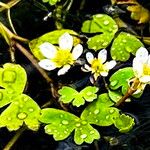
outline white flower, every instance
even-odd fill
[[[148,55],[148,52],[146,48],[142,47],[141,47],[137,50],[136,55],[136,56],[133,60],[133,69],[135,76],[139,81],[140,83],[136,92],[137,93],[141,92],[145,88],[146,84],[150,84],[150,55]]]
[[[94,58],[93,54],[90,52],[86,53],[86,58],[88,62],[90,65],[90,66],[86,64],[85,63],[84,68],[82,68],[83,71],[87,71],[87,72],[91,71],[93,75],[95,80],[98,80],[96,79],[100,76],[104,76],[104,77],[108,75],[109,70],[113,68],[116,64],[116,61],[113,60],[109,62],[105,62],[107,58],[107,53],[106,49],[101,50],[98,54],[98,58]]]
[[[53,45],[50,43],[46,42],[39,46],[40,50],[40,51],[46,59],[44,59],[39,62],[39,66],[44,69],[50,71],[55,69],[56,68],[62,68],[58,71],[58,75],[62,75],[65,74],[80,56],[82,53],[83,52],[83,48],[81,44],[78,44],[73,48],[73,38],[69,33],[64,33],[59,39],[59,47],[57,47]],[[72,49],[72,52],[71,51]]]

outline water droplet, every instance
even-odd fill
[[[58,130],[54,130],[55,134],[57,131]]]
[[[96,14],[96,18],[100,18],[104,16],[102,14],[98,14],[97,16]]]
[[[63,115],[61,113],[60,118],[63,118]]]
[[[13,103],[17,105],[20,103],[16,101],[16,102]]]
[[[93,114],[91,113],[93,112],[89,112],[89,115]]]
[[[24,102],[28,101],[28,98],[27,97],[23,97]]]
[[[107,114],[106,119],[109,119],[111,117],[108,115]]]
[[[27,116],[28,115],[24,112],[22,112],[18,114],[17,117],[21,120],[25,119]]]
[[[28,112],[33,112],[35,110],[32,108],[27,109],[30,111]]]
[[[110,109],[110,111],[109,111],[111,114],[114,113],[114,109]]]
[[[82,128],[79,128],[79,130],[82,130]]]
[[[19,105],[20,108],[24,108],[23,107],[22,103],[21,105]]]
[[[96,115],[100,112],[99,111],[97,108],[94,112],[95,116]]]
[[[88,123],[85,121],[80,122],[84,125],[86,125]]]
[[[94,134],[94,133],[93,129],[91,132],[90,130],[90,134]]]
[[[76,127],[80,127],[81,125],[82,124],[78,123],[77,122]]]
[[[113,25],[113,28],[118,28],[118,26],[117,25]]]
[[[91,48],[95,50],[96,48],[96,46],[94,46]]]
[[[130,37],[131,36],[129,33],[126,35]]]
[[[100,121],[98,119],[94,120],[96,121],[96,123]]]
[[[107,46],[108,42],[104,42],[103,44],[102,42],[102,46]]]
[[[98,43],[101,41],[99,40],[95,41]]]
[[[92,92],[87,92],[86,95],[88,96],[92,95]]]
[[[86,134],[82,134],[80,137],[83,139],[84,139],[88,136]]]
[[[113,86],[117,85],[118,81],[119,80],[115,80],[111,82],[111,86]]]
[[[61,122],[59,125],[60,126],[62,126]]]
[[[15,92],[12,90],[7,91],[8,94],[13,94]]]
[[[108,19],[107,21],[106,19],[103,23],[104,25],[108,25],[109,23]]]
[[[63,120],[62,123],[64,125],[66,125],[70,123],[66,120]]]
[[[49,129],[45,130],[49,133],[51,133],[51,129]]]
[[[122,42],[126,43],[127,42],[124,38],[122,41]]]
[[[67,134],[68,133],[65,129],[64,133]]]
[[[7,118],[8,122],[9,121],[13,119],[10,117]]]

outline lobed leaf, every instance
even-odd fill
[[[123,61],[123,62],[128,60],[130,56],[130,54],[131,52],[134,56],[136,52],[141,46],[142,48],[143,44],[143,43],[133,35],[129,34],[130,33],[121,32],[113,42],[112,46],[111,47],[111,57],[115,60],[119,61]]]
[[[46,3],[47,2],[49,2],[50,5],[55,5],[56,3],[62,1],[60,0],[41,0]]]
[[[76,35],[74,36],[74,41],[74,45],[78,44],[80,40],[78,39],[80,38],[75,37],[76,36],[77,36],[77,33],[75,31],[67,29],[63,29],[61,30],[57,30],[47,33],[43,35],[38,38],[34,39],[33,40],[29,42],[29,46],[31,50],[31,51],[37,59],[42,60],[40,59],[44,59],[44,57],[41,53],[39,47],[39,46],[45,42],[48,42],[52,44],[58,44],[59,37],[65,33],[66,32],[67,32],[72,35]]]
[[[25,71],[24,68],[23,68],[19,65],[8,63],[7,63],[3,65],[3,68],[0,68],[0,86],[6,89],[10,95],[11,94],[15,93],[17,94],[21,94],[23,91],[24,90],[27,79],[27,76]]]
[[[65,87],[61,87],[63,88],[59,90],[58,93],[60,94],[60,98],[59,98],[63,103],[67,103],[72,102],[73,105],[78,107],[84,104],[85,102],[86,101],[91,102],[98,97],[97,96],[95,93],[98,91],[98,88],[96,87],[89,86],[82,90],[83,91],[78,92],[74,89],[70,87],[64,86]]]
[[[119,130],[119,132],[125,133],[132,129],[135,124],[134,121],[134,119],[127,115],[123,114],[118,117],[116,119],[114,123],[114,124]]]
[[[6,127],[11,131],[19,129],[23,124],[24,123],[26,124],[28,128],[35,131],[38,130],[39,126],[39,122],[38,120],[40,113],[40,109],[36,102],[28,96],[24,94],[17,96],[13,103],[10,104],[7,109],[4,110],[0,116],[0,127]]]
[[[110,88],[113,90],[115,90],[121,87],[122,89],[122,93],[125,94],[129,87],[129,80],[134,77],[134,73],[132,67],[125,67],[127,68],[120,69],[111,76],[109,80],[110,82]]]

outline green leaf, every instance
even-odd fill
[[[97,35],[90,38],[89,38],[87,42],[88,46],[89,49],[98,50],[104,48],[106,48],[111,42],[114,36],[113,36],[109,33],[105,33],[103,34]]]
[[[22,93],[25,87],[26,82],[27,80],[27,76],[25,71],[24,68],[23,68],[19,65],[8,63],[7,63],[3,65],[3,68],[0,68],[0,86],[6,89],[9,93],[9,94],[18,93],[18,94]]]
[[[116,103],[122,98],[122,93],[119,91],[113,91],[109,90],[108,94],[109,94],[110,99]]]
[[[17,96],[13,103],[10,104],[7,109],[4,110],[0,116],[0,127],[7,127],[10,131],[17,130],[25,123],[29,129],[36,131],[39,127],[39,123],[38,119],[40,114],[40,109],[36,102],[28,96],[24,94]]]
[[[67,103],[72,102],[73,105],[78,107],[84,104],[85,102],[85,100],[89,102],[91,102],[98,97],[97,96],[95,93],[98,91],[98,88],[96,87],[89,86],[82,90],[83,91],[78,92],[74,89],[70,87],[64,86],[65,87],[61,87],[63,88],[58,91],[58,92],[61,96],[60,95],[60,99],[63,103]]]
[[[87,44],[88,44],[88,48],[90,49],[97,50],[104,48],[106,48],[111,42],[114,37],[114,34],[117,32],[118,28],[118,27],[115,21],[109,16],[105,14],[95,14],[97,15],[93,15],[91,20],[87,20],[83,23],[82,28],[82,32],[87,33],[98,33],[101,35],[92,36],[94,37],[89,38]]]
[[[142,45],[143,47],[143,43],[133,35],[129,34],[130,33],[121,32],[118,36],[114,41],[111,48],[111,57],[115,60],[119,61],[123,61],[123,62],[128,60],[130,56],[130,54],[131,52],[134,56],[136,52]]]
[[[75,129],[75,136],[74,141],[75,139],[76,144],[82,144],[84,141],[88,143],[92,143],[94,139],[99,139],[100,137],[98,131],[91,127],[87,122],[82,120],[76,116],[68,112],[65,112],[65,111],[52,108],[46,108],[41,111],[41,114],[40,121],[43,123],[49,124],[45,126],[45,132],[50,135],[54,135],[53,136],[56,141],[61,140],[63,140],[69,136],[74,129]]]
[[[77,35],[77,33],[72,30],[67,29],[63,29],[61,30],[57,30],[47,33],[43,35],[38,38],[34,39],[33,40],[29,42],[29,46],[31,50],[31,51],[37,59],[42,60],[40,59],[44,59],[44,57],[41,53],[39,47],[39,46],[45,42],[48,42],[52,44],[58,44],[59,37],[65,33],[66,32],[67,32],[72,35]],[[79,43],[79,39],[78,38],[74,36],[74,45],[78,44]]]
[[[44,2],[49,2],[50,5],[55,5],[56,3],[62,1],[60,0],[41,0]]]
[[[105,33],[109,33],[114,35],[118,30],[118,27],[115,21],[109,16],[105,14],[95,14],[97,15],[93,15],[91,20],[85,20],[87,21],[83,22],[82,29],[81,27],[82,32],[87,33],[101,33],[99,32]]]
[[[96,101],[95,101],[85,108],[81,115],[81,119],[84,120],[86,120],[88,123],[97,125],[102,126],[109,126],[113,124],[114,120],[119,114],[119,110],[117,108],[113,107],[111,107],[114,103],[110,100],[108,94],[106,93],[102,94],[101,94]]]
[[[135,124],[134,121],[134,119],[127,115],[123,114],[121,115],[115,119],[114,125],[119,129],[119,132],[125,133],[132,129]]]
[[[109,80],[110,82],[110,88],[113,90],[115,90],[121,87],[122,88],[122,92],[124,95],[127,91],[129,86],[129,80],[134,77],[134,73],[132,67],[125,67],[127,68],[120,69],[111,76]]]

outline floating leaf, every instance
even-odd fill
[[[83,91],[78,92],[74,89],[70,87],[64,86],[63,88],[58,91],[58,92],[61,96],[60,95],[60,100],[64,103],[68,103],[72,102],[73,105],[78,107],[84,104],[85,102],[85,100],[89,102],[91,102],[98,97],[97,96],[95,93],[98,91],[98,88],[96,87],[89,86],[82,90]]]
[[[72,35],[77,35],[77,33],[72,30],[67,29],[64,29],[60,30],[56,30],[45,34],[38,38],[34,39],[33,40],[29,42],[29,46],[31,50],[35,57],[39,59],[40,60],[44,58],[44,57],[41,53],[39,47],[39,46],[45,42],[48,42],[52,44],[58,44],[58,40],[60,36],[66,32],[67,32]],[[80,40],[78,40],[80,39],[74,36],[74,45],[78,44]]]
[[[111,76],[109,80],[110,82],[110,88],[113,90],[115,90],[121,87],[122,88],[122,92],[124,95],[129,87],[129,80],[134,77],[134,73],[132,67],[125,67],[127,68],[120,69]]]
[[[41,0],[44,2],[49,2],[50,5],[55,5],[56,3],[62,1],[60,0]]]
[[[101,126],[109,126],[113,124],[114,120],[119,114],[119,110],[117,108],[113,107],[110,107],[114,104],[110,99],[107,93],[103,93],[105,94],[101,94],[96,101],[95,101],[85,108],[86,109],[82,112],[81,117],[82,120],[85,120],[91,124],[93,124]]]
[[[27,76],[25,71],[24,68],[23,68],[19,65],[8,63],[7,63],[3,65],[3,68],[0,68],[0,86],[6,89],[9,93],[14,94],[12,93],[17,93],[19,94],[23,92],[27,79]]]
[[[122,32],[121,32],[114,41],[111,47],[111,56],[114,60],[123,61],[127,61],[129,59],[130,55],[131,52],[134,56],[136,52],[140,47],[144,46],[143,45],[141,41],[140,43],[140,40],[139,40],[134,36],[128,33]]]
[[[21,94],[23,95],[19,95],[14,101],[16,102],[11,103],[8,107],[8,108],[4,110],[0,116],[0,127],[6,127],[11,131],[19,129],[23,124],[24,123],[26,124],[28,128],[35,131],[38,130],[39,126],[39,122],[38,120],[40,113],[40,109],[36,102],[28,96],[24,94]]]
[[[135,124],[134,121],[134,119],[127,115],[124,114],[120,115],[120,116],[116,118],[114,125],[119,129],[119,132],[125,133],[132,129]]]
[[[62,140],[68,137],[75,128],[75,136],[74,140],[76,143],[77,144],[82,144],[84,141],[88,143],[92,143],[94,139],[99,139],[100,137],[98,131],[93,128],[87,122],[82,120],[76,116],[68,112],[65,112],[65,111],[52,108],[46,108],[48,109],[43,109],[42,112],[40,119],[41,122],[48,124],[48,125],[45,126],[45,132],[48,134],[53,135],[54,139],[58,141],[58,140]],[[89,132],[90,131],[92,132]]]
[[[118,27],[115,21],[109,16],[105,14],[95,14],[97,15],[93,15],[91,20],[87,20],[83,23],[82,28],[82,32],[87,33],[97,33],[101,35],[97,35],[90,38],[89,39],[87,43],[89,48],[94,50],[98,50],[104,48],[106,48],[111,42],[114,37],[114,34],[117,32],[118,28]]]

